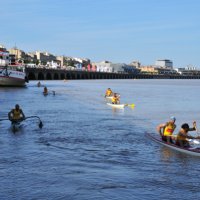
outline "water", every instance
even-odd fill
[[[8,112],[17,103],[21,105],[26,116],[38,115],[45,126],[39,130],[37,120],[30,120],[26,122],[21,130],[15,134],[11,133],[9,121],[0,121],[0,199],[20,199],[85,200],[127,200],[138,199],[149,200],[166,199],[175,200],[179,199],[184,200],[200,198],[200,192],[199,157],[193,157],[173,151],[154,142],[145,136],[145,132],[154,133],[156,125],[166,122],[172,114],[177,118],[177,132],[182,123],[186,122],[192,125],[193,120],[197,120],[197,124],[200,128],[199,102],[200,96],[200,80],[81,80],[77,81],[43,81],[42,84],[47,86],[49,90],[57,91],[55,97],[51,94],[46,97],[42,95],[43,88],[36,87],[37,81],[30,82],[26,88],[0,88],[0,118],[6,118]],[[121,94],[121,103],[133,103],[137,106],[133,109],[127,107],[123,110],[114,110],[106,104],[103,97],[105,90],[109,87]]]

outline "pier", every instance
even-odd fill
[[[55,69],[37,68],[26,68],[25,72],[29,80],[62,80],[66,79],[68,80],[89,79],[200,79],[200,75],[188,75],[168,74],[156,74],[158,75],[150,74],[144,74],[140,73],[136,74],[121,73],[117,73],[97,72],[84,71],[72,70]]]

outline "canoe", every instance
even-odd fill
[[[112,106],[110,107],[122,109],[127,105],[125,104],[117,104],[107,103],[107,105]]]
[[[107,96],[104,98],[111,100],[113,97],[114,96]]]
[[[183,153],[194,156],[200,156],[200,149],[199,147],[195,147],[183,148],[178,146],[174,144],[169,144],[162,140],[160,136],[158,135],[154,135],[147,133],[146,132],[146,136],[153,140],[154,141],[165,146],[169,148],[177,151]]]

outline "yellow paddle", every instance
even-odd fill
[[[125,104],[125,106],[131,107],[133,109],[135,106],[135,104]]]

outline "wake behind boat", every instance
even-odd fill
[[[161,139],[162,138],[158,135],[154,135],[149,133],[146,133],[147,138],[148,137],[154,141],[160,144],[169,148],[177,151],[183,153],[194,156],[200,156],[200,148],[198,147],[191,147],[185,148],[175,145],[176,144],[167,143]]]

